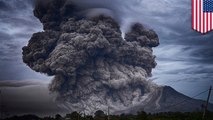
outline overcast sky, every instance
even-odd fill
[[[154,49],[154,53],[157,57],[157,66],[153,71],[153,76],[150,78],[156,83],[160,85],[169,85],[173,87],[178,91],[187,95],[192,96],[197,94],[207,89],[211,85],[213,85],[213,31],[205,35],[202,35],[196,32],[191,29],[191,0],[161,0],[156,2],[156,0],[127,0],[125,1],[117,0],[116,8],[115,12],[119,17],[120,23],[123,31],[125,31],[129,23],[139,21],[148,27],[153,29],[158,33],[160,40],[160,46]],[[47,85],[51,77],[34,72],[23,63],[22,60],[21,48],[26,45],[32,34],[39,31],[42,31],[42,24],[34,17],[32,12],[33,8],[32,0],[0,0],[0,67],[0,82],[0,87],[9,90],[23,89],[23,85],[19,85],[17,81],[43,81],[42,85],[46,86],[43,90],[47,93]],[[28,84],[24,84],[24,87],[29,86],[32,90],[36,86],[40,88],[39,84],[35,84],[35,82],[28,82]],[[208,96],[204,94],[198,97],[204,99]],[[210,101],[213,102],[213,96]],[[121,5],[117,5],[119,1]],[[20,94],[16,92],[13,94]]]

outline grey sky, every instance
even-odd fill
[[[37,31],[41,31],[42,27],[38,20],[34,17],[32,11],[33,9],[32,0],[25,0],[27,1],[19,0],[1,0],[0,3],[0,42],[1,40],[0,49],[0,80],[16,80],[37,79],[49,79],[44,76],[34,72],[25,65],[22,61],[22,54],[21,54],[23,45],[26,45],[32,34],[33,33]]]
[[[113,10],[117,16],[122,28],[122,31],[126,31],[131,22],[140,22],[153,29],[157,32],[160,38],[160,46],[154,49],[154,53],[157,57],[158,66],[153,71],[153,76],[149,79],[151,79],[158,84],[163,85],[170,85],[180,92],[185,94],[191,96],[208,89],[209,85],[213,85],[213,33],[211,32],[205,35],[202,35],[196,32],[191,29],[191,4],[190,0],[161,0],[156,2],[156,0],[116,0],[115,3],[107,3],[105,7]],[[32,11],[33,9],[32,0],[0,0],[0,67],[0,81],[21,80],[38,80],[49,81],[52,77],[47,77],[33,71],[22,62],[21,48],[26,45],[32,34],[39,31],[42,31],[42,25],[33,15]],[[206,99],[205,94],[197,98]],[[103,7],[105,4],[101,3]],[[212,98],[210,102],[213,102]]]
[[[69,113],[69,111],[65,109],[62,109],[54,102],[53,95],[50,95],[47,86],[49,85],[48,84],[38,80],[36,82],[34,81],[27,81],[21,80],[23,81],[2,81],[0,82],[2,91],[1,94],[1,102],[3,110],[2,112],[4,116],[9,115],[9,116],[17,114],[35,114],[35,113],[41,116],[54,115],[57,113],[62,114]]]

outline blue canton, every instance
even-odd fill
[[[213,12],[213,0],[203,0],[203,12]]]

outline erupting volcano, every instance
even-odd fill
[[[109,107],[112,113],[135,113],[138,111],[143,110],[149,112],[176,111],[192,111],[200,108],[202,101],[195,100],[185,96],[177,92],[172,88],[159,86],[149,81],[149,76],[151,76],[152,69],[156,66],[155,57],[153,54],[152,47],[157,47],[159,43],[158,35],[152,30],[144,26],[140,23],[136,23],[132,24],[126,33],[122,33],[118,19],[112,15],[113,12],[106,12],[111,10],[106,10],[107,8],[102,9],[102,11],[96,12],[96,8],[89,8],[80,6],[79,3],[74,0],[46,0],[48,1],[37,0],[36,6],[34,10],[34,15],[43,23],[44,31],[33,34],[27,46],[23,47],[23,60],[29,67],[37,72],[43,73],[54,77],[49,86],[49,90],[56,95],[56,99],[60,104],[62,106],[74,111],[84,112],[91,114],[98,110],[105,110]],[[171,108],[168,108],[168,106],[186,99],[192,102],[188,103],[181,104],[189,107],[183,108],[179,106]],[[93,12],[91,16],[91,11]]]

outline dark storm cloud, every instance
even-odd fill
[[[30,38],[30,37],[33,32],[42,30],[41,26],[38,21],[33,15],[33,0],[0,0],[0,43],[1,41],[0,48],[0,68],[1,66],[0,75],[0,80],[16,80],[37,78],[38,79],[49,79],[42,75],[36,74],[30,70],[22,63],[21,54],[21,49],[23,45],[27,44],[27,42]]]
[[[35,85],[40,85],[44,84],[44,83],[37,81],[33,80],[35,81],[31,80],[32,81],[27,80],[29,81],[24,80],[20,81],[14,80],[10,81],[6,80],[7,81],[0,81],[0,86],[1,88],[6,87],[21,87]]]
[[[29,0],[25,1],[21,0],[1,0],[0,3],[0,9],[4,10],[5,11],[9,11],[18,10],[16,9],[22,10],[23,9],[24,10],[30,8],[28,7],[32,7],[33,3],[34,0]],[[32,6],[29,6],[30,5]]]
[[[7,3],[6,5],[5,1],[0,1],[0,10],[6,11],[11,9],[11,8]]]
[[[185,48],[181,50],[184,52],[188,52],[188,59],[184,59],[192,63],[195,62],[195,63],[206,64],[212,64],[213,58],[213,47],[212,49],[213,44],[212,37],[213,39],[213,35],[210,31],[209,33],[205,35],[201,35],[201,34],[196,32],[191,29],[191,19],[187,19],[186,22],[184,19],[182,22],[183,26],[182,27],[172,26],[171,29],[175,30],[179,33],[176,35],[172,35],[174,36],[169,39],[172,39],[167,41],[172,41],[172,44],[171,42],[167,42],[171,44],[181,45]],[[191,16],[187,14],[188,15],[181,15],[184,16],[187,18],[191,18]]]
[[[2,23],[10,25],[11,27],[14,26],[18,28],[21,27],[28,28],[32,28],[33,29],[38,27],[38,24],[35,24],[35,21],[32,21],[32,19],[26,18],[19,18],[13,17],[15,18],[11,17],[13,18],[2,18],[0,22],[2,22]],[[29,27],[30,26],[32,27]]]
[[[19,47],[16,45],[11,43],[7,43],[5,44],[8,49],[12,51],[17,50]]]
[[[39,26],[39,24],[36,24],[35,20],[32,18],[33,16],[31,12],[32,12],[32,5],[30,5],[32,1],[14,0],[2,0],[1,3],[1,8],[3,9],[5,9],[0,11],[0,26],[1,46],[8,46],[5,44],[11,43],[9,44],[14,44],[14,46],[18,46],[19,44],[19,48],[15,47],[16,51],[21,48],[20,41],[21,37],[16,35],[19,35],[20,33],[24,34],[22,33],[26,34],[26,38],[24,39],[27,39],[27,34],[29,40],[29,32],[32,31],[38,30]],[[1,47],[2,48],[1,51],[6,51],[11,49],[9,48],[5,48],[5,49]],[[33,27],[28,27],[31,26]],[[24,36],[23,34],[22,36]]]
[[[11,41],[13,37],[9,34],[4,32],[0,32],[0,38],[1,42],[6,41]]]

